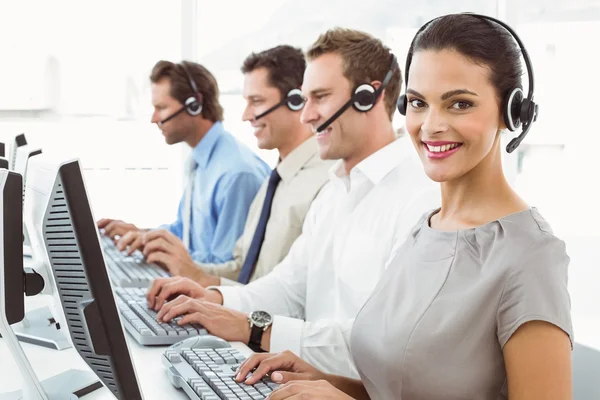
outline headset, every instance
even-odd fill
[[[301,110],[304,106],[305,102],[300,89],[295,88],[290,90],[287,94],[281,101],[259,115],[255,116],[255,120],[262,118],[267,115],[284,105],[286,105],[292,111],[297,111]]]
[[[530,128],[532,123],[536,121],[539,111],[539,106],[533,101],[534,91],[534,76],[532,64],[527,51],[522,42],[514,30],[505,23],[492,17],[473,13],[464,13],[464,15],[468,15],[496,23],[501,26],[509,32],[518,44],[522,53],[528,76],[528,96],[524,98],[523,90],[517,87],[510,90],[507,96],[504,98],[502,107],[504,123],[508,129],[512,132],[522,126],[522,132],[508,143],[506,151],[511,154],[520,144],[527,134]],[[405,82],[408,83],[409,70],[413,55],[413,49],[417,37],[428,25],[442,17],[438,17],[428,22],[421,27],[413,39],[411,43],[407,57],[405,71]],[[402,115],[406,115],[407,105],[408,107],[406,93],[399,97],[397,104],[398,110]]]
[[[196,84],[189,70],[185,64],[185,61],[179,64],[182,68],[184,72],[187,77],[191,90],[192,88],[193,95],[189,97],[185,100],[184,105],[177,111],[159,122],[160,126],[165,123],[174,118],[180,114],[185,111],[192,116],[196,116],[200,114],[203,108],[203,97]]]
[[[390,67],[383,80],[380,87],[376,89],[370,84],[361,84],[355,89],[351,97],[340,109],[321,125],[317,128],[317,132],[321,132],[325,129],[338,118],[351,106],[356,110],[360,112],[368,112],[374,107],[383,90],[387,87],[393,75],[394,69],[398,66],[396,57],[392,54],[392,61]]]

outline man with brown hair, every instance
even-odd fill
[[[168,145],[184,142],[193,149],[186,163],[187,186],[179,207],[177,221],[156,230],[144,230],[122,221],[103,219],[98,222],[98,227],[104,229],[104,234],[114,238],[119,237],[117,247],[121,250],[128,248],[129,254],[141,248],[149,263],[157,263],[168,269],[171,274],[180,275],[179,267],[193,261],[222,263],[232,259],[233,248],[244,227],[249,207],[270,169],[256,154],[235,139],[222,125],[223,109],[218,100],[219,88],[214,76],[203,66],[187,61],[177,64],[167,61],[159,61],[153,68],[150,78],[154,111],[151,121],[160,128]]]
[[[287,254],[294,240],[300,235],[304,219],[311,203],[327,180],[331,162],[320,160],[316,140],[309,126],[301,123],[300,112],[304,104],[300,90],[306,65],[302,50],[286,45],[280,45],[248,56],[243,63],[241,70],[244,75],[243,95],[247,103],[242,119],[252,125],[260,149],[277,149],[279,156],[277,167],[272,171],[270,179],[266,180],[251,205],[243,234],[238,240],[233,253],[234,259],[225,263],[189,263],[178,266],[181,275],[191,278],[203,286],[237,284],[245,284],[269,273]]]
[[[357,377],[348,345],[353,320],[377,283],[387,264],[422,215],[439,205],[439,187],[427,178],[410,140],[397,138],[391,122],[401,83],[401,73],[393,56],[380,40],[362,32],[337,28],[322,34],[307,52],[308,63],[302,90],[307,100],[300,118],[316,132],[321,158],[339,160],[331,170],[330,181],[311,205],[300,236],[294,243],[288,255],[270,274],[243,287],[204,288],[185,278],[158,279],[148,293],[149,305],[159,309],[158,318],[167,320],[183,314],[182,323],[193,322],[202,324],[211,334],[247,343],[254,349],[275,352],[290,350],[321,370],[346,376]],[[167,299],[176,294],[181,296],[164,304]]]

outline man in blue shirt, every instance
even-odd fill
[[[263,182],[270,173],[270,168],[253,152],[234,138],[222,125],[223,109],[218,101],[219,89],[214,76],[204,67],[196,63],[184,62],[177,64],[160,60],[153,68],[151,75],[152,102],[154,109],[151,121],[160,128],[167,144],[186,143],[193,149],[186,163],[186,190],[180,203],[176,222],[156,230],[139,229],[134,225],[119,220],[103,219],[97,223],[105,235],[118,239],[117,246],[121,251],[127,248],[130,254],[137,249],[143,249],[148,262],[171,265],[170,259],[177,256],[182,247],[187,249],[194,260],[203,263],[221,263],[233,259],[232,251],[236,241],[242,233],[250,205]]]

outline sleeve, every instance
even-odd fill
[[[324,319],[308,322],[298,319],[275,316],[272,327],[270,352],[275,353],[289,350],[310,364],[326,373],[350,377],[359,380],[359,375],[355,367],[352,355],[350,351],[350,336],[354,319],[339,321],[328,319]]]
[[[308,243],[310,242],[318,206],[318,202],[313,202],[304,221],[301,235],[294,241],[287,256],[268,274],[242,287],[221,286],[215,289],[220,291],[223,297],[223,305],[244,312],[250,312],[258,310],[263,310],[275,315],[279,315],[294,318],[303,318],[306,299],[306,288],[308,272]]]
[[[307,265],[306,248],[305,249],[306,238],[301,235],[296,239],[289,252],[282,262],[275,267],[271,273],[242,287],[230,286],[221,286],[216,289],[222,293],[224,306],[247,313],[258,310],[263,310],[275,315],[281,315],[296,318],[303,318],[306,293]]]
[[[308,273],[308,245],[311,241],[313,228],[315,224],[320,202],[317,200],[312,203],[304,221],[302,233],[294,242],[286,258],[269,274],[243,287],[217,287],[223,296],[225,306],[248,313],[257,310],[264,310],[274,315],[274,321],[272,327],[270,352],[289,350],[318,368],[331,373],[358,378],[349,348],[349,341],[353,320],[338,321],[329,319],[308,322],[304,321],[306,298],[306,285]]]
[[[544,321],[553,324],[567,333],[573,345],[573,331],[570,310],[570,298],[567,287],[568,279],[568,265],[570,260],[566,252],[564,242],[551,235],[547,235],[525,250],[516,260],[508,277],[501,298],[497,314],[497,335],[502,348],[521,325],[534,320]]]
[[[204,271],[205,273],[222,278],[222,285],[224,279],[230,282],[233,281],[237,281],[239,273],[243,264],[242,243],[242,236],[236,242],[233,252],[233,260],[218,264],[214,263],[202,263],[196,262],[197,267]]]
[[[217,184],[214,200],[217,221],[213,237],[210,246],[210,250],[205,254],[193,254],[191,258],[202,263],[223,263],[233,259],[233,251],[236,241],[242,234],[246,221],[250,206],[262,184],[260,177],[248,172],[224,175]]]
[[[184,200],[183,196],[179,204],[176,221],[170,224],[165,224],[158,227],[157,229],[165,229],[172,233],[180,239],[181,239],[183,234],[182,211]]]

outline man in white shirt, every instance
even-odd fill
[[[325,186],[311,206],[304,223],[302,234],[294,243],[288,255],[270,274],[243,287],[222,287],[206,289],[184,278],[158,279],[148,293],[149,306],[160,309],[159,318],[169,320],[179,315],[185,315],[180,323],[199,322],[211,333],[227,340],[248,342],[251,348],[274,352],[290,350],[321,370],[345,376],[358,377],[348,347],[350,331],[354,318],[367,299],[397,248],[424,213],[439,205],[439,189],[425,174],[410,140],[397,138],[391,122],[401,85],[401,74],[393,56],[381,41],[361,32],[337,28],[322,34],[307,52],[308,63],[302,90],[307,99],[301,119],[311,125],[317,136],[321,159],[341,159],[331,170],[331,182]],[[163,305],[164,301],[178,294],[177,298]]]

